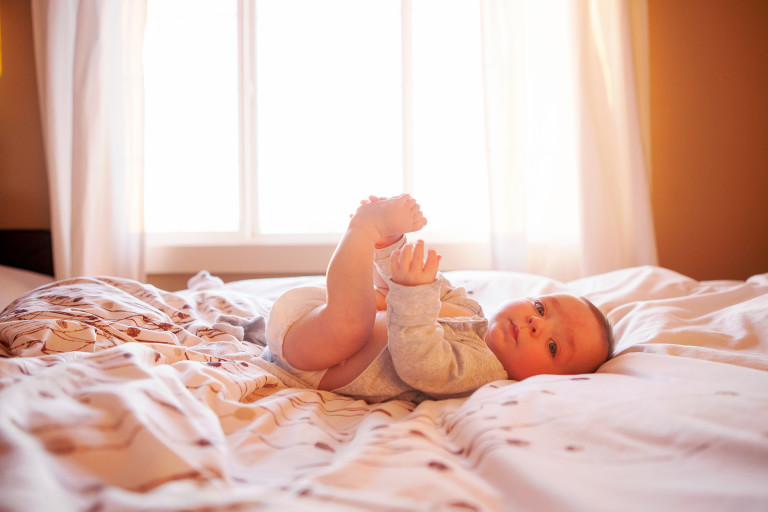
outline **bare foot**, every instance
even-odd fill
[[[386,236],[381,238],[375,243],[375,247],[379,249],[388,247],[395,243],[403,237],[403,233],[395,234],[396,235]],[[362,206],[370,202],[380,201],[388,199],[385,197],[381,197],[377,196],[369,195],[368,199],[359,201]]]
[[[407,194],[403,194],[389,199],[370,196],[368,201],[363,201],[350,222],[350,227],[359,227],[367,230],[375,238],[377,247],[385,247],[399,240],[403,234],[420,230],[426,225],[427,221],[420,209],[419,205],[414,198]]]

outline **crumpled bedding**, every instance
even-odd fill
[[[768,273],[742,281],[697,281],[659,267],[638,267],[564,283],[541,277],[504,272],[447,272],[452,284],[463,287],[489,312],[509,297],[563,291],[586,295],[606,311],[615,327],[618,354],[592,375],[561,376],[543,375],[517,382],[497,380],[466,398],[440,401],[368,403],[322,391],[298,389],[290,376],[258,358],[262,347],[256,342],[273,300],[288,287],[320,283],[319,277],[252,280],[226,284],[204,273],[187,290],[171,293],[131,280],[91,276],[42,286],[15,300],[0,315],[0,510],[462,510],[764,510],[768,500],[768,282]]]

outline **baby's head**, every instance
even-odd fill
[[[513,300],[503,304],[497,312],[490,317],[486,343],[502,364],[510,379],[519,380],[538,374],[576,374],[593,372],[612,355],[614,341],[611,327],[605,316],[590,302],[583,298],[567,294],[555,294]]]

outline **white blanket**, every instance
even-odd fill
[[[448,272],[452,284],[462,286],[490,312],[508,297],[562,291],[584,294],[608,312],[617,336],[617,355],[593,375],[534,377],[521,382],[497,381],[460,400],[368,404],[328,392],[291,388],[287,378],[257,358],[260,348],[242,340],[241,325],[268,313],[272,301],[287,287],[318,282],[314,277],[244,281],[223,286],[204,278],[195,289],[171,294],[133,281],[110,278],[85,278],[46,285],[20,298],[0,314],[0,427],[0,510],[249,510],[261,507],[283,510],[765,510],[768,505],[768,273],[741,282],[698,282],[662,268],[640,267],[564,283],[534,276],[499,272]]]

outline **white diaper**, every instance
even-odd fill
[[[280,296],[274,303],[267,322],[266,331],[267,348],[262,355],[264,359],[280,367],[300,380],[309,388],[316,389],[327,370],[303,371],[292,366],[283,358],[283,343],[285,335],[291,325],[314,309],[326,303],[326,288],[319,286],[307,286],[292,289]]]

